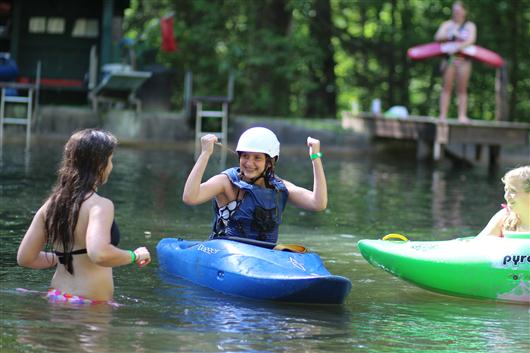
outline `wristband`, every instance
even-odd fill
[[[135,263],[136,259],[136,255],[133,251],[129,250],[128,251],[130,254],[132,259],[131,264]]]
[[[314,153],[310,155],[311,160],[316,160],[314,159],[320,158],[324,155],[323,154],[322,152],[317,152],[319,153]]]

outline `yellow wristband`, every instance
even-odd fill
[[[323,154],[322,152],[317,152],[319,153],[314,153],[310,155],[311,160],[316,160],[314,159],[320,158],[324,155]]]

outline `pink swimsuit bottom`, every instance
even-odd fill
[[[67,303],[84,305],[89,304],[108,304],[114,306],[118,306],[118,304],[112,300],[107,301],[103,300],[94,300],[82,297],[83,296],[72,295],[52,288],[48,290],[46,297],[50,302],[55,303]]]

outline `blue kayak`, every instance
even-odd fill
[[[298,253],[275,250],[231,240],[219,239],[204,241],[189,241],[173,238],[164,238],[157,244],[157,254],[161,270],[169,274],[227,294],[256,299],[303,303],[328,304],[342,304],[351,289],[351,282],[345,277],[333,275],[327,270],[318,254],[314,253]]]

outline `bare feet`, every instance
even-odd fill
[[[469,124],[470,123],[470,119],[464,116],[465,117],[460,117],[459,116],[458,121],[465,124]]]

